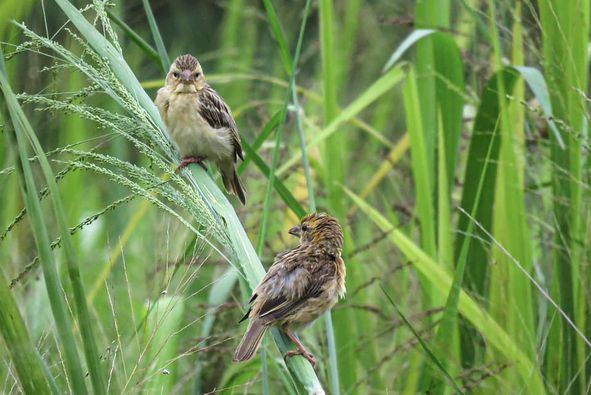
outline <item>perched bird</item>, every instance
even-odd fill
[[[242,340],[234,354],[234,361],[244,361],[252,359],[258,349],[266,329],[274,325],[283,330],[297,346],[297,350],[287,352],[285,356],[303,355],[314,367],[316,361],[313,355],[306,350],[293,331],[305,326],[333,307],[340,297],[345,295],[345,265],[341,255],[343,240],[342,228],[336,219],[324,213],[313,213],[303,218],[300,224],[290,229],[289,233],[300,238],[300,246],[278,254],[273,264],[261,282],[255,289],[250,300],[250,309],[240,322],[249,318],[250,324]]]
[[[229,107],[215,90],[206,83],[201,66],[197,59],[191,55],[182,55],[174,60],[166,77],[165,86],[159,89],[155,102],[171,137],[178,147],[182,156],[177,172],[191,163],[197,163],[206,166],[202,163],[206,158],[216,163],[219,167],[224,185],[228,192],[235,194],[244,205],[246,201],[246,196],[235,169],[237,158],[244,159],[238,130]]]

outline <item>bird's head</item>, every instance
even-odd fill
[[[191,55],[188,54],[177,57],[172,64],[166,78],[166,83],[175,93],[195,93],[202,89],[205,85],[205,80],[201,66],[197,59]]]
[[[289,233],[295,236],[299,237],[302,245],[309,245],[321,247],[331,250],[336,250],[340,253],[343,243],[343,234],[341,226],[337,219],[325,213],[314,213],[304,217],[299,224],[290,229]]]

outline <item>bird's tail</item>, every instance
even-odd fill
[[[246,198],[244,189],[240,182],[240,181],[233,165],[232,168],[222,172],[222,180],[227,191],[236,195],[243,205],[247,204],[246,203]]]
[[[264,334],[267,328],[260,320],[255,319],[251,323],[248,329],[235,352],[233,357],[234,361],[247,361],[253,358],[259,347]]]

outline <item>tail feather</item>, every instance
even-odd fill
[[[261,321],[256,319],[252,321],[248,329],[235,352],[233,357],[234,361],[247,361],[253,358],[257,351],[259,347],[264,334],[267,328]]]
[[[222,180],[227,191],[236,195],[243,205],[247,204],[246,203],[246,198],[244,189],[240,182],[237,174],[234,168],[232,167],[231,171],[222,171]]]

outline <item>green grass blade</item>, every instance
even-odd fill
[[[0,87],[4,95],[16,137],[22,173],[22,190],[33,233],[41,261],[48,294],[64,358],[69,380],[75,393],[86,394],[87,390],[84,380],[84,375],[72,330],[72,322],[66,304],[62,286],[57,270],[57,265],[52,251],[43,213],[38,197],[38,192],[28,158],[27,139],[33,134],[29,124],[6,78],[5,70],[3,68],[0,73]]]
[[[464,94],[464,68],[462,55],[453,36],[442,33],[432,35],[436,77],[436,91],[437,103],[436,108],[439,118],[438,127],[443,129],[443,142],[446,160],[445,164],[448,184],[447,188],[451,191],[453,184],[463,124]],[[438,179],[438,183],[442,181]]]
[[[336,42],[335,38],[337,30],[334,13],[333,0],[319,0],[319,22],[321,66],[322,70],[321,75],[323,87],[323,122],[325,127],[334,121],[338,113],[338,84],[341,70],[346,66],[346,62],[337,63]],[[347,145],[347,139],[344,133],[328,136],[321,147],[323,155],[323,164],[325,169],[324,182],[331,214],[337,217],[343,223],[346,217],[343,192],[340,186],[344,185],[348,152]],[[356,369],[357,361],[350,348],[341,352],[341,358],[337,356],[332,319],[329,311],[325,317],[329,353],[331,388],[333,394],[340,395],[340,383],[346,388],[356,381]],[[337,332],[339,343],[344,339],[356,336],[355,323],[345,317],[336,317]],[[353,243],[349,242],[345,248],[345,256]],[[350,239],[345,229],[345,240]],[[338,375],[340,370],[343,375]],[[302,155],[307,151],[303,150]]]
[[[524,140],[525,129],[522,116],[524,95],[524,80],[519,78],[512,90],[513,101],[506,103],[503,84],[499,86],[498,98],[501,111],[499,132],[502,136],[498,162],[493,225],[494,239],[504,246],[528,273],[534,272],[534,263],[529,226],[527,220],[526,204],[523,180],[524,176],[520,168],[522,151],[519,142]],[[528,355],[531,360],[536,357],[535,320],[532,286],[528,278],[521,273],[508,256],[496,248],[491,251],[496,264],[490,270],[489,290],[490,312],[509,333],[514,333],[514,339]],[[493,40],[495,65],[498,70],[502,68],[502,54],[498,31],[495,23],[490,23]],[[521,26],[518,22],[513,32],[513,61],[522,64],[523,60],[520,46]],[[489,16],[496,15],[495,5],[489,1]],[[516,381],[512,372],[507,372],[503,375],[512,381]],[[514,301],[506,307],[508,300]],[[521,18],[516,14],[515,21]]]
[[[179,378],[176,372],[179,335],[179,330],[182,325],[182,319],[184,312],[183,296],[165,296],[161,297],[150,306],[146,323],[146,338],[149,340],[146,348],[146,360],[149,364],[149,378],[145,388],[146,393],[153,394],[165,394],[170,393],[176,382]]]
[[[155,18],[148,0],[142,0],[152,35],[155,42],[163,72],[167,72],[170,66],[171,62],[166,49],[163,42],[162,37],[158,28]]]
[[[46,379],[42,361],[34,348],[15,300],[13,294],[9,288],[6,279],[2,270],[0,270],[0,332],[8,349],[17,376],[19,380],[22,391],[27,394],[51,394],[52,392]]]
[[[263,211],[258,239],[256,247],[257,254],[260,256],[262,252],[265,241],[267,226],[272,203],[272,192],[274,188],[276,174],[275,170],[279,159],[280,148],[282,137],[282,125],[285,121],[287,110],[285,107],[281,123],[275,131],[275,145],[272,156],[271,167],[269,170],[269,176],[264,198],[263,207]]]
[[[161,138],[157,140],[159,146],[169,157],[172,161],[177,158],[172,151],[172,145],[166,133],[164,132],[165,128],[157,109],[152,100],[141,86],[137,78],[122,56],[104,36],[90,23],[86,19],[68,0],[54,0],[58,5],[76,27],[89,44],[99,55],[108,60],[113,71],[119,80],[147,113],[153,123],[161,132]]]
[[[209,197],[214,210],[224,219],[231,240],[234,257],[244,275],[250,291],[256,287],[264,275],[265,271],[251,243],[234,210],[228,200],[205,171],[197,166],[191,166],[192,173],[202,189],[204,194]],[[287,367],[298,383],[309,392],[322,391],[322,387],[311,365],[304,358],[288,358]],[[283,354],[290,350],[291,343],[287,337],[278,330],[274,329],[271,332],[280,351]]]
[[[553,133],[556,143],[560,149],[566,149],[565,144],[554,118],[554,112],[552,108],[552,103],[550,99],[550,95],[549,90],[543,75],[538,69],[532,67],[516,65],[512,67],[517,70],[527,83],[530,89],[536,98],[542,110],[545,115],[551,132]]]
[[[288,110],[288,106],[292,97],[292,91],[296,90],[295,79],[295,72],[293,67],[298,65],[300,56],[304,33],[308,16],[307,11],[303,16],[298,40],[295,53],[293,59],[289,56],[289,52],[281,28],[281,24],[276,14],[272,5],[268,0],[264,2],[272,29],[275,35],[275,38],[279,45],[281,53],[286,53],[287,59],[284,59],[284,67],[290,71],[290,82],[285,96],[283,108],[275,133],[276,133],[275,146],[273,153],[271,167],[269,173],[269,182],[265,193],[263,215],[261,221],[259,236],[257,244],[257,252],[260,256],[264,244],[269,214],[271,207],[271,199],[274,182],[276,176],[275,173],[279,158],[280,145],[282,136],[282,129],[286,119]]]
[[[281,60],[285,71],[288,76],[293,75],[294,71],[295,57],[293,61],[282,29],[280,20],[274,8],[271,0],[263,0],[263,4],[267,13],[267,17],[271,30],[279,48]]]
[[[251,290],[256,286],[265,273],[262,265],[230,203],[208,174],[197,166],[191,166],[191,176],[188,180],[192,188],[203,197],[211,209],[211,213],[223,223],[228,235],[234,259],[244,275]],[[165,133],[163,123],[155,106],[123,58],[101,34],[66,0],[55,0],[67,15],[90,45],[102,56],[109,60],[112,70],[120,81],[147,114],[151,122],[159,129],[159,136],[154,136],[156,143],[171,160],[177,160],[178,156],[172,149],[169,138]],[[310,364],[301,358],[291,358],[287,363],[290,372],[301,385],[308,390],[314,391],[322,388]],[[272,331],[276,342],[282,352],[287,352],[290,342],[277,331]]]
[[[43,172],[51,198],[52,205],[60,232],[61,243],[65,251],[66,263],[74,297],[74,303],[81,332],[87,365],[95,394],[106,394],[106,387],[95,338],[94,329],[95,324],[89,313],[84,289],[81,279],[80,271],[78,267],[79,258],[76,253],[67,222],[65,212],[53,171],[37,137],[21,109],[15,107],[15,112],[20,118],[21,128],[18,133],[25,133],[28,140],[31,144]]]
[[[338,73],[334,53],[335,48],[334,37],[336,28],[333,21],[333,0],[319,0],[319,21],[323,91],[323,104],[324,126],[329,125],[337,116],[338,109],[337,92],[337,77]],[[328,199],[334,214],[341,219],[345,217],[341,185],[343,184],[345,171],[344,162],[346,155],[344,137],[337,135],[330,135],[326,139],[323,151],[324,155],[325,167],[331,170],[326,172],[326,179],[324,180],[328,194]]]
[[[274,187],[282,199],[286,204],[294,213],[296,216],[301,217],[307,214],[304,209],[287,188],[276,176],[273,180]],[[258,168],[265,177],[270,180],[271,179],[270,170],[268,166],[256,151],[244,140],[242,143],[245,153]]]
[[[463,118],[462,114],[464,101],[463,97],[464,85],[464,70],[461,52],[453,37],[433,29],[419,29],[412,32],[396,49],[384,67],[384,71],[390,69],[410,47],[428,37],[433,43],[434,68],[436,79],[436,99],[433,104],[438,110],[445,132],[446,162],[447,174],[454,175]],[[448,177],[449,188],[454,177]]]
[[[110,10],[107,10],[107,15],[115,25],[119,26],[128,37],[151,59],[155,62],[161,64],[160,57],[157,51],[138,34],[122,20]]]
[[[513,340],[511,336],[465,291],[461,289],[459,297],[458,308],[460,312],[486,339],[496,350],[510,360],[515,362],[515,368],[521,377],[528,392],[539,394],[546,393],[543,380],[534,364]],[[398,229],[374,208],[350,191],[345,190],[354,203],[383,231],[388,233],[388,239],[394,243],[413,265],[432,285],[434,289],[443,297],[449,293],[453,283],[452,277],[443,266],[439,265],[420,248],[406,235]]]
[[[436,257],[435,226],[435,221],[434,208],[432,199],[433,181],[431,177],[432,169],[432,163],[429,159],[423,126],[415,73],[413,68],[409,68],[404,89],[404,105],[406,117],[407,128],[410,140],[411,154],[413,175],[415,182],[417,201],[417,214],[419,218],[421,229],[421,243],[426,252],[433,257]]]
[[[400,59],[404,53],[418,41],[425,37],[437,32],[436,30],[432,29],[419,29],[415,30],[401,42],[392,54],[384,66],[382,70],[384,73],[396,64]]]
[[[357,115],[377,99],[389,91],[405,77],[404,67],[400,65],[390,70],[377,80],[337,115],[335,119],[318,133],[308,142],[306,146],[308,150],[317,146],[339,130],[342,125],[350,120]],[[301,160],[302,155],[301,151],[294,155],[289,159],[278,169],[277,174],[281,175],[286,172],[289,168],[297,163]]]
[[[589,316],[588,301],[582,306],[576,306],[582,299],[578,296],[588,291],[588,284],[583,285],[580,280],[585,270],[583,248],[588,237],[588,225],[581,221],[586,217],[581,214],[589,211],[589,202],[583,200],[583,185],[588,185],[588,176],[584,172],[584,164],[589,154],[582,147],[587,141],[589,118],[588,94],[589,90],[589,61],[588,50],[591,19],[591,7],[588,1],[572,0],[567,1],[541,0],[539,4],[541,30],[543,39],[544,71],[549,87],[554,114],[561,122],[558,135],[553,135],[551,141],[552,176],[554,244],[553,254],[554,266],[558,276],[557,282],[561,306],[572,320],[584,326]],[[550,340],[561,347],[559,358],[556,351],[548,357],[548,367],[551,380],[559,392],[584,393],[590,387],[585,382],[585,374],[580,374],[580,364],[587,358],[588,350],[577,338],[575,333],[563,322],[560,329]],[[564,147],[560,146],[557,136],[562,137]],[[581,284],[587,289],[581,293]]]
[[[469,180],[464,186],[461,203],[462,207],[475,213],[474,217],[487,229],[491,228],[498,155],[500,143],[500,135],[498,131],[499,111],[498,86],[503,80],[505,93],[510,93],[517,78],[517,73],[509,69],[504,69],[491,78],[484,90],[478,112],[475,120],[469,150],[464,180]],[[455,245],[455,254],[456,258],[460,257],[465,240],[469,243],[466,259],[470,262],[481,262],[481,265],[469,265],[466,272],[469,288],[481,295],[485,295],[485,281],[487,270],[483,263],[488,261],[488,248],[480,242],[470,242],[471,237],[466,236],[470,226],[470,221],[461,215],[458,224],[458,233]],[[476,233],[475,240],[486,240],[482,234]],[[503,74],[502,79],[499,73]]]
[[[465,184],[462,197],[461,206],[468,210],[472,208],[476,210],[474,216],[485,229],[491,229],[496,173],[500,143],[500,135],[498,131],[501,110],[498,98],[500,90],[510,96],[518,76],[523,77],[540,103],[551,124],[553,118],[552,107],[548,100],[548,91],[545,84],[538,71],[532,67],[520,67],[507,67],[496,73],[489,81],[484,89],[474,124],[464,179],[473,181]],[[468,278],[478,292],[484,292],[484,282],[485,272],[478,267],[474,266],[469,269]],[[485,262],[487,251],[481,243],[473,243],[469,246],[468,259],[472,262]],[[462,246],[470,221],[466,218],[460,217],[458,228],[459,232],[455,242],[456,258]],[[483,182],[482,186],[476,181],[482,178]],[[487,191],[482,196],[479,191]],[[475,238],[483,237],[480,235]]]
[[[421,346],[425,353],[434,365],[437,367],[458,393],[462,394],[464,393],[460,388],[453,378],[446,369],[442,362],[433,352],[430,348],[422,338],[417,332],[412,325],[405,316],[400,309],[395,303],[391,297],[380,283],[380,288],[390,303],[395,309],[405,324],[419,342]]]
[[[208,296],[207,305],[210,306],[207,314],[201,326],[200,339],[207,339],[211,334],[214,322],[216,318],[216,311],[218,306],[226,302],[239,277],[239,272],[232,266],[225,270],[224,272],[212,286]],[[203,393],[202,384],[203,361],[198,358],[195,370],[195,382],[193,388],[193,393],[197,395]],[[204,340],[202,346],[206,346],[207,344],[206,340]]]
[[[275,146],[272,157],[271,167],[269,171],[269,182],[265,193],[264,206],[257,246],[257,252],[260,256],[265,241],[266,231],[271,205],[271,200],[275,177],[275,170],[277,166],[279,157],[279,149],[282,137],[282,129],[287,116],[287,108],[292,96],[291,92],[295,90],[295,82],[294,63],[297,68],[308,14],[306,13],[303,17],[298,41],[293,60],[290,55],[283,32],[281,28],[281,23],[271,2],[267,0],[263,2],[267,13],[268,19],[276,41],[278,44],[284,67],[290,77],[290,82],[284,101],[280,117],[276,130]]]
[[[282,119],[283,113],[283,109],[277,111],[265,125],[261,133],[257,137],[254,143],[249,148],[257,154],[252,156],[248,153],[246,153],[244,160],[240,165],[239,170],[239,174],[242,174],[250,162],[254,158],[252,157],[259,158],[258,151],[262,145],[271,134],[279,125]]]
[[[424,149],[427,156],[427,160],[430,165],[429,174],[430,179],[435,179],[435,161],[437,134],[438,127],[437,122],[438,111],[437,106],[441,104],[437,96],[437,76],[434,72],[436,68],[435,49],[438,44],[433,36],[427,36],[416,43],[416,59],[415,64],[417,76],[418,99],[420,107],[420,114],[423,131]],[[445,29],[449,28],[450,20],[450,0],[425,0],[417,3],[415,10],[416,26],[423,29],[441,28]],[[429,239],[435,236],[429,234]],[[431,187],[435,187],[434,182]],[[434,190],[430,190],[432,195]]]
[[[453,255],[452,226],[450,208],[450,198],[448,188],[448,176],[446,172],[447,159],[446,154],[445,139],[442,126],[443,122],[440,117],[438,137],[438,186],[437,190],[438,198],[438,222],[437,226],[438,242],[438,263],[443,266],[452,269]],[[445,369],[450,370],[448,361],[449,357],[460,360],[457,350],[457,327],[458,305],[466,261],[460,260],[454,271],[453,282],[446,301],[442,319],[436,333],[434,352]],[[425,376],[425,380],[430,379],[429,389],[435,395],[444,393],[444,387],[435,384],[431,377]]]

